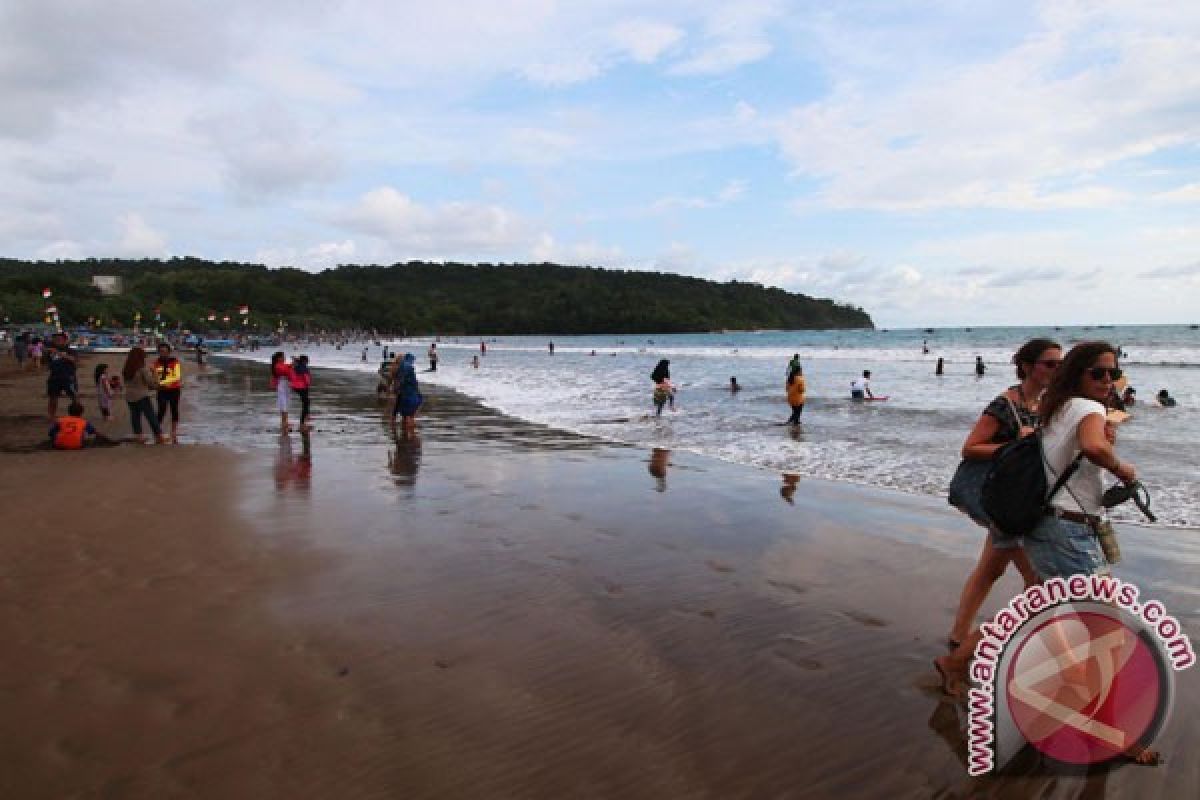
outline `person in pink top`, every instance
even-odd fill
[[[311,385],[311,373],[308,366],[308,356],[300,355],[293,360],[291,367],[292,374],[290,381],[291,388],[300,398],[302,403],[300,422],[300,431],[305,432],[311,429],[308,423],[310,412],[310,406],[309,389]]]
[[[270,373],[270,386],[276,393],[276,403],[281,419],[281,434],[286,435],[292,430],[288,422],[288,414],[290,399],[291,385],[293,378],[293,369],[287,362],[284,352],[278,351],[271,356]]]

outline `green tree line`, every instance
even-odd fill
[[[721,283],[673,274],[540,264],[474,264],[411,262],[386,266],[343,266],[314,273],[292,268],[269,269],[261,265],[173,257],[168,260],[93,259],[50,262],[0,259],[0,311],[15,324],[40,321],[44,313],[43,288],[50,288],[64,325],[79,325],[96,318],[106,325],[130,326],[137,311],[148,325],[158,309],[164,324],[198,330],[221,327],[220,318],[228,313],[236,324],[238,306],[249,305],[255,328],[274,328],[281,319],[294,331],[363,328],[414,334],[664,333],[738,329],[814,329],[874,327],[868,314],[860,308],[751,283],[734,281]],[[106,297],[90,283],[94,275],[113,275],[123,279],[123,293]],[[215,311],[218,324],[205,321]]]

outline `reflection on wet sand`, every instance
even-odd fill
[[[281,493],[290,490],[306,492],[311,488],[312,458],[311,447],[311,438],[309,432],[304,432],[300,434],[301,440],[301,451],[299,455],[294,454],[291,437],[286,435],[280,436],[274,466],[274,475],[276,491]]]
[[[784,473],[782,476],[782,485],[780,489],[780,496],[787,502],[794,505],[794,497],[800,476],[798,474]]]
[[[415,432],[407,432],[400,429],[396,435],[395,448],[388,453],[388,470],[395,478],[396,486],[409,487],[414,487],[420,466],[422,445],[419,435]]]
[[[656,480],[655,490],[659,492],[665,492],[667,488],[666,476],[669,463],[670,450],[659,448],[654,448],[649,459],[648,471]]]

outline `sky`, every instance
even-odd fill
[[[500,263],[546,261],[750,281],[860,306],[881,326],[1200,323],[1200,2],[1164,2],[784,2],[780,0],[613,0],[283,1],[0,0],[0,256],[41,259],[192,256],[319,270],[340,264],[435,260]]]

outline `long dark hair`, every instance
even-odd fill
[[[108,365],[105,363],[101,363],[96,365],[94,372],[94,383],[99,383],[101,378],[108,369]]]
[[[276,351],[271,357],[269,368],[271,378],[275,379],[276,375],[275,368],[277,364],[286,359],[285,353],[282,351]]]
[[[658,362],[651,375],[652,382],[658,383],[665,379],[669,379],[669,360],[663,359]]]
[[[1016,373],[1019,380],[1024,380],[1027,376],[1025,366],[1034,366],[1043,353],[1050,349],[1061,349],[1061,345],[1049,338],[1035,338],[1028,341],[1020,347],[1012,357],[1012,362],[1016,367]]]
[[[143,367],[145,363],[145,350],[139,346],[135,346],[130,349],[122,370],[122,375],[126,381],[131,380]]]
[[[1044,425],[1048,423],[1054,416],[1073,397],[1081,396],[1082,375],[1090,368],[1099,357],[1105,354],[1111,354],[1116,358],[1117,352],[1114,346],[1105,341],[1087,341],[1078,344],[1071,348],[1058,368],[1040,403],[1040,417]]]

